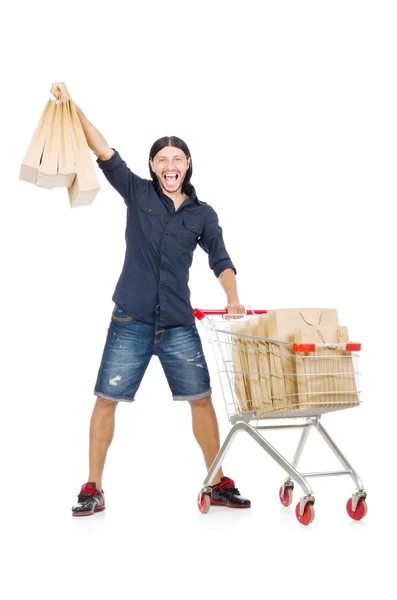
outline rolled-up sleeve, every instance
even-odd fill
[[[198,241],[201,248],[208,254],[210,267],[217,278],[226,268],[232,268],[237,275],[236,268],[232,262],[228,253],[223,239],[222,228],[220,227],[218,217],[215,211],[211,208],[211,212],[208,216],[204,224],[203,231]]]
[[[121,157],[118,151],[113,148],[114,153],[110,159],[106,160],[97,159],[97,163],[99,167],[103,172],[106,178],[109,182],[123,198],[127,205],[133,201],[142,190],[145,183],[145,181],[130,170],[126,163]]]

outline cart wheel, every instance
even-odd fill
[[[292,503],[293,499],[293,489],[289,487],[285,487],[284,490],[284,494],[282,491],[282,486],[279,491],[279,498],[283,506],[288,506]]]
[[[210,495],[207,493],[201,493],[198,495],[198,499],[197,501],[199,510],[202,514],[206,514],[209,510],[211,505],[210,500]]]
[[[300,502],[299,502],[296,507],[295,513],[298,520],[302,525],[307,525],[311,524],[314,519],[315,515],[315,512],[313,504],[309,502],[306,504],[303,515],[300,515]]]
[[[356,511],[353,511],[353,509],[352,505],[353,501],[351,497],[347,503],[346,508],[349,515],[352,519],[356,520],[360,520],[364,518],[366,516],[367,512],[367,505],[365,499],[359,499],[357,504]]]

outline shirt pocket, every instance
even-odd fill
[[[203,229],[203,224],[199,221],[197,217],[190,215],[184,215],[180,226],[176,234],[177,240],[181,245],[187,248],[194,249],[196,246],[198,239],[202,233]]]
[[[140,222],[142,227],[145,231],[154,232],[160,232],[164,229],[165,225],[164,220],[164,215],[160,208],[154,203],[150,201],[141,201],[139,205],[139,214]]]

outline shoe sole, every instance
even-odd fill
[[[218,501],[215,501],[211,499],[211,505],[223,506],[227,507],[236,508],[250,508],[251,506],[251,504],[235,504]]]
[[[100,512],[104,510],[105,510],[106,507],[104,506],[102,507],[97,507],[94,511],[76,512],[72,512],[72,516],[77,516],[75,517],[84,516],[90,516],[92,515],[96,512]]]

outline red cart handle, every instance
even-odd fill
[[[229,314],[227,310],[200,309],[197,308],[193,311],[195,316],[198,320],[202,320],[206,315],[224,315]],[[265,310],[246,310],[246,315],[252,315],[265,314],[269,311]]]

